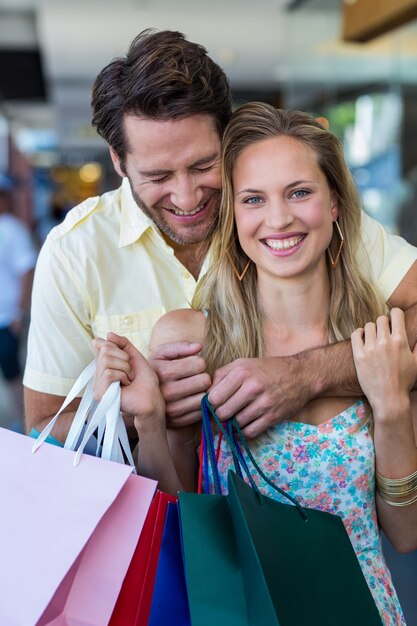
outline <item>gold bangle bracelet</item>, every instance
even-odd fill
[[[396,502],[385,499],[381,494],[382,499],[389,505],[395,507],[402,507],[409,506],[417,502],[417,492],[412,499],[409,500],[401,502]]]
[[[376,481],[383,483],[387,487],[391,486],[395,486],[407,484],[414,481],[417,481],[417,470],[406,477],[395,479],[388,478],[383,476],[376,470]]]
[[[408,484],[400,486],[394,487],[388,487],[379,481],[376,481],[377,488],[382,492],[388,495],[397,495],[395,494],[404,495],[408,495],[413,492],[417,489],[417,482],[413,481]]]
[[[376,471],[376,487],[382,496],[393,497],[403,497],[413,495],[417,490],[417,471],[404,478],[396,479],[390,479],[383,476]]]

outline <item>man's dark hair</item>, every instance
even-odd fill
[[[124,169],[126,154],[129,149],[128,140],[124,135],[123,120],[125,115],[129,114],[155,120],[179,119],[199,114],[207,114],[212,116],[221,137],[231,114],[231,92],[228,80],[222,69],[209,57],[205,48],[198,44],[188,41],[182,33],[175,31],[156,31],[151,28],[143,31],[133,40],[125,57],[115,59],[100,72],[93,85],[92,100],[93,115],[92,122],[98,132],[116,152]]]

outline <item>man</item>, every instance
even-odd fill
[[[22,335],[26,328],[25,318],[28,313],[34,268],[36,260],[36,252],[28,228],[12,212],[12,195],[14,184],[10,177],[0,174],[0,328],[0,366],[11,400],[10,424],[15,428],[21,430],[23,426],[23,399],[22,376],[20,357],[20,348]]]
[[[75,379],[93,356],[90,340],[95,336],[105,337],[109,330],[128,337],[145,355],[152,327],[165,311],[188,306],[208,264],[210,236],[216,226],[221,187],[220,154],[222,133],[231,113],[231,94],[226,76],[199,45],[187,41],[181,33],[144,31],[133,41],[126,57],[112,61],[97,77],[92,93],[93,123],[109,145],[114,167],[123,178],[122,188],[88,200],[73,209],[61,225],[52,230],[40,254],[35,278],[27,364],[24,378],[27,428],[42,428],[57,411]],[[359,394],[349,341],[344,343],[288,358],[239,360],[217,371],[209,396],[222,418],[236,413],[249,437],[290,414],[318,394]],[[168,423],[181,426],[199,418],[199,400],[211,383],[199,355],[201,345],[183,342],[162,347],[150,357],[159,376],[167,404]],[[384,294],[396,305],[406,309],[417,301],[417,250],[397,238],[389,237],[377,223],[364,217],[363,240],[371,258],[372,269]],[[75,406],[68,408],[53,434],[63,440]],[[417,308],[408,314],[410,341],[416,342]]]

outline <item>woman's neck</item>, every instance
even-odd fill
[[[258,275],[259,302],[263,312],[264,324],[264,335],[266,356],[281,356],[295,353],[327,343],[327,326],[330,296],[330,288],[326,267],[322,271],[318,270],[311,275],[279,280],[274,277]]]

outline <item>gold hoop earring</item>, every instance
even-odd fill
[[[340,239],[339,245],[336,256],[333,260],[333,257],[330,250],[329,246],[327,250],[329,255],[330,261],[333,270],[337,266],[340,256],[344,243],[344,237],[341,230],[337,220],[335,220],[334,223],[336,227],[337,233],[338,234]]]
[[[250,258],[246,264],[241,273],[239,273],[233,260],[229,252],[227,250],[226,254],[229,261],[236,276],[240,283],[243,279],[248,269],[251,262]]]

